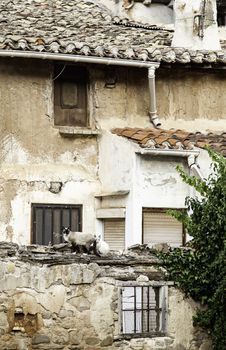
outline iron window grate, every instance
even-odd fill
[[[32,244],[48,245],[49,244],[58,244],[63,242],[63,238],[61,234],[62,226],[70,226],[73,231],[81,231],[82,227],[81,217],[82,207],[81,205],[74,205],[52,204],[32,204],[32,236],[31,238]]]
[[[121,333],[125,336],[143,336],[158,335],[165,333],[166,329],[167,307],[167,286],[158,284],[156,285],[136,285],[122,286],[120,290],[121,306]]]

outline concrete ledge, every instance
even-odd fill
[[[84,135],[85,136],[95,136],[101,134],[101,132],[100,130],[87,128],[82,127],[78,127],[60,126],[55,126],[59,131],[60,134],[65,137],[80,136]]]

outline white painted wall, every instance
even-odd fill
[[[175,0],[174,6],[175,20],[175,31],[172,43],[172,46],[177,47],[183,47],[191,49],[202,50],[202,49],[211,50],[220,50],[220,46],[219,37],[216,19],[216,0],[211,0],[206,2],[206,15],[204,29],[204,37],[200,38],[197,34],[197,28],[195,20],[195,16],[202,13],[202,0]]]
[[[178,164],[184,167],[185,171],[189,172],[186,158],[163,156],[159,157],[148,155],[147,156],[136,154],[141,149],[137,144],[125,138],[113,135],[106,132],[102,138],[100,144],[100,166],[99,170],[100,178],[103,188],[108,191],[129,190],[129,195],[125,198],[126,214],[126,230],[125,235],[126,247],[134,244],[141,243],[142,235],[142,208],[185,208],[185,197],[197,195],[193,189],[182,181],[176,169]],[[206,151],[200,150],[200,154],[198,160],[202,172],[205,177],[208,177],[210,170],[210,160]]]
[[[123,7],[123,0],[116,1],[114,0],[97,0],[95,1],[107,7],[110,11],[113,16],[118,16],[121,18],[128,18],[133,21],[140,22],[140,23],[153,25],[158,24],[173,24],[173,10],[169,7],[163,4],[159,4],[153,3],[155,4],[146,5],[138,2],[134,3],[133,7],[127,10]]]

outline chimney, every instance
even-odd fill
[[[182,47],[197,50],[219,50],[221,49],[220,45],[217,22],[217,17],[216,0],[175,0],[174,4],[175,24],[175,31],[172,43],[172,46],[177,47]]]

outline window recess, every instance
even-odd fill
[[[87,91],[88,77],[87,72],[85,68],[71,65],[66,65],[64,66],[60,65],[55,67],[54,78],[54,122],[56,126],[86,127],[88,126],[88,119],[87,96]]]
[[[78,205],[44,204],[32,204],[32,235],[31,240],[32,244],[47,245],[50,243],[53,244],[57,244],[63,242],[63,238],[61,234],[62,226],[71,227],[72,231],[82,231],[82,206]]]
[[[123,250],[125,247],[125,219],[123,218],[118,218],[116,219],[105,219],[103,220],[104,226],[104,240],[108,243],[111,250]]]
[[[161,281],[159,282],[150,282],[143,283],[129,282],[120,286],[120,325],[121,327],[120,332],[125,338],[136,337],[144,337],[165,335],[167,328],[168,296],[168,284]]]
[[[155,209],[143,208],[143,243],[148,244],[167,243],[173,247],[178,247],[184,245],[185,241],[185,234],[183,224],[171,216],[167,214],[166,209]]]

